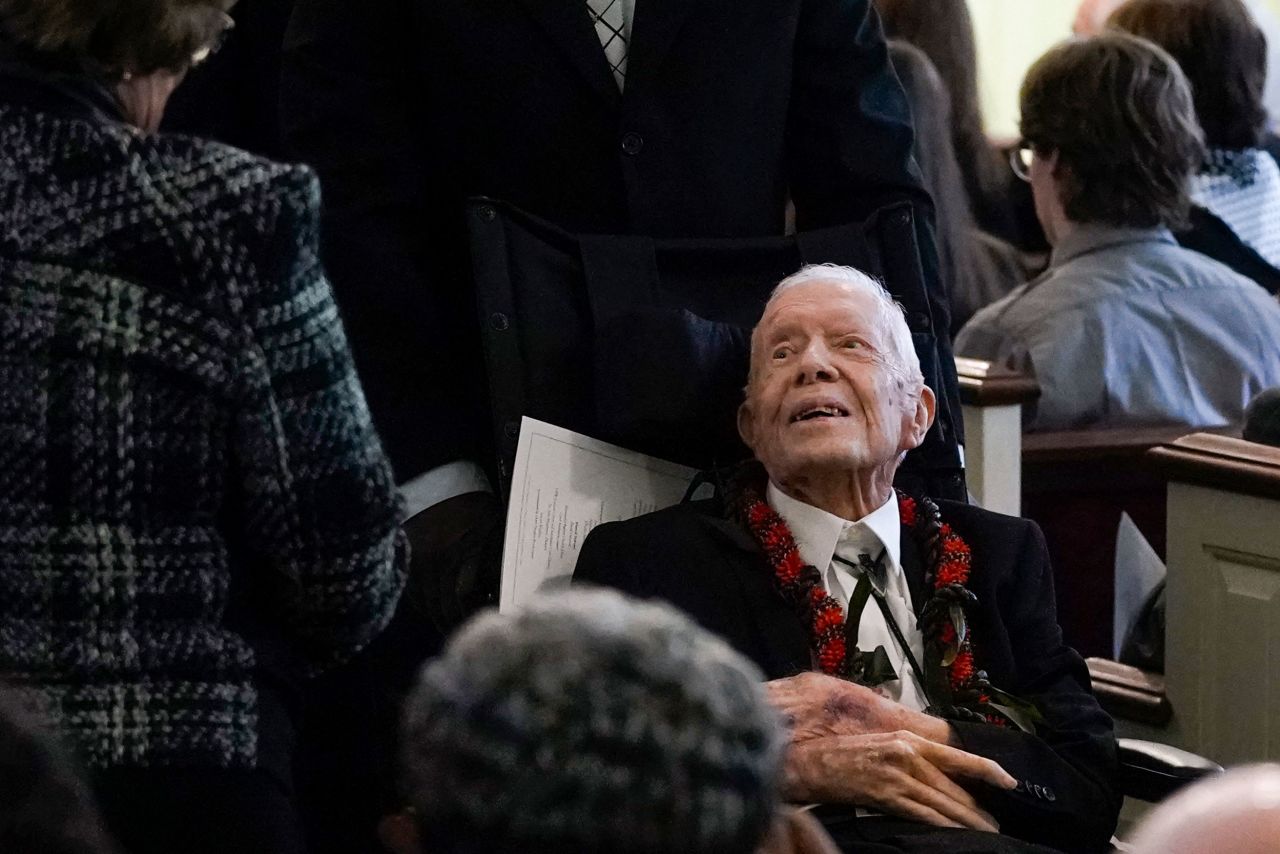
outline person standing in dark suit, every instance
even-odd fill
[[[910,112],[889,64],[879,22],[869,0],[510,0],[369,0],[300,0],[287,35],[283,81],[283,124],[288,146],[319,171],[326,188],[325,255],[349,328],[374,417],[414,511],[435,504],[421,519],[428,532],[424,551],[444,546],[451,533],[474,529],[485,512],[483,467],[492,456],[464,216],[464,199],[475,194],[499,198],[575,232],[733,238],[783,234],[789,197],[801,230],[858,220],[887,203],[907,199],[929,206],[911,157]],[[920,249],[934,296],[926,323],[937,335],[939,364],[949,364],[948,313],[926,215],[921,215]],[[459,608],[438,600],[428,604],[447,628],[497,591],[484,584]]]
[[[739,430],[758,461],[732,474],[720,497],[594,528],[583,545],[574,579],[669,601],[727,640],[763,669],[775,703],[793,725],[785,790],[793,801],[816,802],[827,829],[844,849],[875,852],[1105,850],[1118,815],[1116,746],[1110,721],[1091,694],[1085,662],[1064,644],[1055,618],[1052,576],[1042,535],[1034,523],[956,503],[897,493],[891,484],[903,454],[920,443],[934,416],[935,396],[923,383],[901,310],[877,283],[854,269],[826,265],[806,268],[778,285],[753,336],[748,392],[739,412]]]

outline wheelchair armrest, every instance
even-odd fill
[[[1183,787],[1205,776],[1222,772],[1222,767],[1215,762],[1187,751],[1154,742],[1123,738],[1118,740],[1121,771],[1121,790],[1124,795],[1150,802],[1161,800]]]

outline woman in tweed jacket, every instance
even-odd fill
[[[372,639],[390,619],[404,579],[404,551],[392,478],[371,423],[333,299],[317,258],[318,187],[309,170],[267,162],[223,146],[180,137],[151,136],[171,89],[222,33],[230,0],[0,0],[0,673],[55,722],[89,769],[112,828],[132,851],[301,851],[289,789],[292,687],[301,676],[348,657]]]

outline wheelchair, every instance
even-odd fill
[[[856,267],[880,279],[903,306],[926,382],[938,395],[937,419],[922,445],[908,454],[896,477],[900,488],[937,497],[965,500],[962,423],[955,368],[945,323],[936,323],[937,306],[946,294],[931,292],[918,249],[918,215],[909,201],[882,208],[862,222],[787,237],[744,239],[658,239],[627,235],[574,235],[501,201],[477,197],[468,204],[467,221],[488,381],[498,480],[503,496],[508,493],[522,416],[530,416],[610,443],[703,470],[730,465],[750,455],[737,436],[735,415],[746,379],[750,333],[776,283],[806,263],[836,263]],[[1156,742],[1120,739],[1121,791],[1128,797],[1157,802],[1194,780],[1223,769],[1207,759]]]

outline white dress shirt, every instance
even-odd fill
[[[837,551],[846,559],[854,560],[857,553],[864,552],[874,559],[884,550],[884,564],[887,575],[885,601],[917,661],[923,664],[923,641],[912,605],[911,593],[901,566],[901,526],[896,492],[879,508],[859,521],[849,521],[787,496],[771,482],[767,489],[766,500],[788,525],[803,559],[822,573],[824,587],[847,611],[848,603],[858,579],[854,571],[832,560]],[[924,690],[876,603],[868,598],[859,623],[858,647],[866,653],[882,645],[899,678],[882,684],[875,689],[885,696],[917,711],[923,711],[927,706]]]

